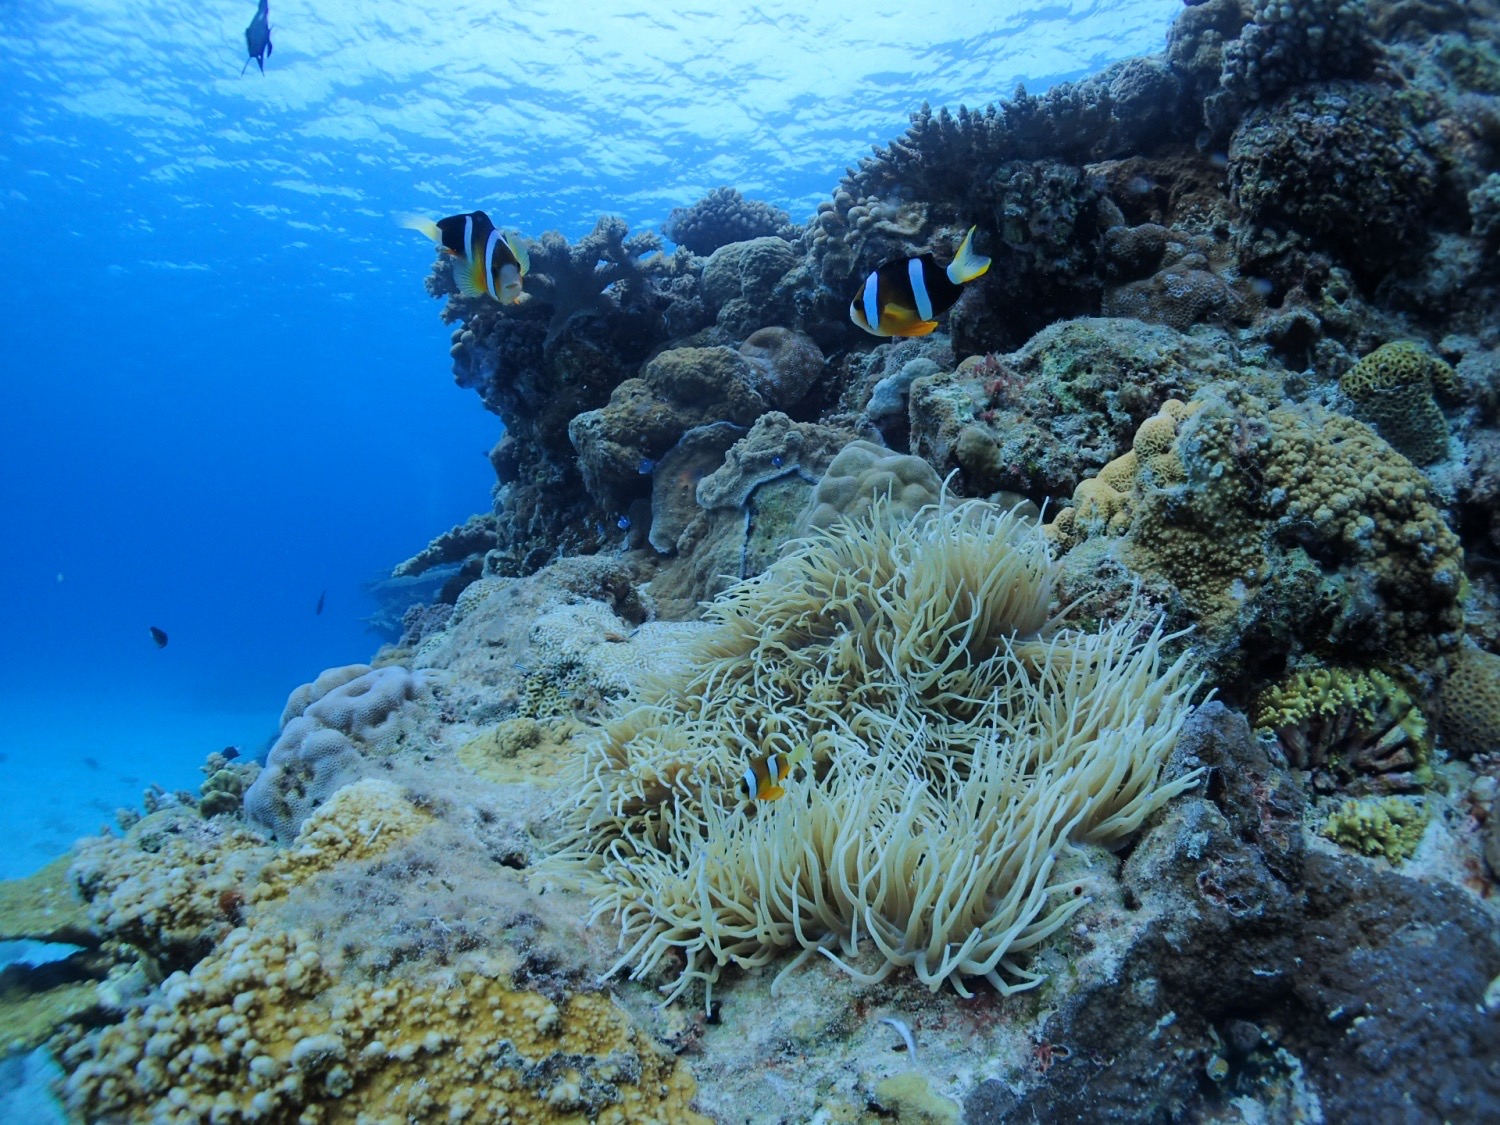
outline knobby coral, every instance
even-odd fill
[[[665,989],[673,999],[700,979],[709,993],[725,965],[762,966],[790,948],[801,951],[788,970],[816,951],[867,982],[907,966],[934,991],[946,982],[966,996],[965,978],[981,977],[1006,994],[1039,983],[1020,959],[1065,923],[1084,901],[1082,884],[1061,878],[1056,866],[1074,841],[1114,846],[1132,834],[1148,814],[1192,783],[1194,774],[1165,779],[1162,771],[1197,687],[1185,658],[1166,663],[1161,629],[1135,609],[1096,632],[1080,632],[1048,614],[1056,568],[1037,526],[981,500],[930,509],[926,519],[896,521],[881,500],[867,513],[796,545],[763,574],[730,588],[709,610],[716,626],[687,673],[643,689],[579,760],[566,813],[571,831],[550,864],[593,894],[595,916],[612,915],[621,923],[623,953],[614,968],[645,978],[679,951],[686,961]],[[789,782],[786,797],[747,808],[738,802],[737,780],[748,759],[807,746],[811,776]],[[854,963],[866,937],[878,954],[873,969]]]

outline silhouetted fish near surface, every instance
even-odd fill
[[[233,760],[239,757],[240,753],[239,749],[234,746],[226,746],[220,753],[225,760]]]
[[[150,636],[158,648],[164,648],[168,643],[168,636],[166,632],[155,626],[149,626]]]
[[[255,60],[264,75],[264,59],[274,51],[270,36],[268,0],[259,0],[256,15],[246,29],[245,34],[247,49],[249,56],[242,70],[242,75],[248,67],[248,61]]]
[[[315,615],[321,615],[325,605],[326,594],[326,590],[323,590],[320,594],[317,600],[315,611]]]

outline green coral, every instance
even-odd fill
[[[1373,426],[1391,445],[1417,465],[1429,464],[1447,457],[1449,434],[1446,420],[1434,397],[1434,391],[1451,395],[1457,388],[1456,374],[1447,363],[1428,354],[1415,344],[1402,341],[1387,343],[1365,357],[1340,379],[1340,387],[1353,403],[1360,418]]]
[[[1329,773],[1345,783],[1374,784],[1382,788],[1411,788],[1424,779],[1431,744],[1426,717],[1408,691],[1383,671],[1321,666],[1299,670],[1261,693],[1255,702],[1254,719],[1258,731],[1275,736],[1293,765],[1302,769],[1328,769]]]
[[[1457,644],[1461,631],[1462,552],[1456,536],[1444,521],[1426,477],[1363,423],[1310,404],[1272,408],[1243,384],[1207,388],[1186,406],[1143,423],[1139,449],[1109,464],[1095,483],[1080,484],[1073,509],[1061,511],[1051,530],[1058,547],[1066,552],[1093,533],[1121,538],[1112,556],[1146,579],[1170,586],[1166,597],[1181,604],[1182,623],[1197,625],[1209,657],[1223,674],[1234,675],[1256,662],[1321,654],[1427,671]],[[1085,591],[1097,569],[1085,558],[1075,579]]]
[[[233,763],[220,752],[212,752],[200,770],[207,776],[201,786],[197,807],[202,816],[209,817],[223,813],[237,813],[242,808],[244,792],[259,774],[259,768],[247,763]]]
[[[1429,821],[1429,813],[1417,804],[1395,797],[1380,799],[1347,800],[1328,818],[1320,831],[1322,835],[1343,847],[1371,856],[1381,855],[1393,864],[1409,858],[1415,853]]]

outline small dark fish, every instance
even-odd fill
[[[227,761],[231,761],[239,757],[240,753],[239,749],[234,746],[226,746],[220,753],[223,758]]]
[[[317,600],[315,611],[315,615],[321,615],[325,605],[326,594],[326,590],[323,590],[320,594]]]
[[[851,302],[849,315],[856,325],[873,335],[911,337],[927,335],[939,327],[935,318],[957,303],[963,285],[983,275],[990,267],[990,259],[975,252],[972,243],[976,228],[971,227],[950,264],[945,268],[938,266],[930,255],[900,259],[886,263],[868,275]]]
[[[248,67],[248,61],[255,60],[264,75],[264,59],[274,52],[270,36],[268,0],[259,0],[256,15],[246,29],[245,34],[248,56],[247,60],[242,70],[242,75]]]
[[[441,252],[451,257],[454,280],[462,295],[471,298],[486,295],[503,304],[514,304],[523,298],[523,282],[530,269],[529,254],[517,235],[501,232],[483,210],[445,217],[435,222],[420,216],[409,217],[402,222],[404,226],[421,232],[437,244]]]
[[[100,767],[98,760],[91,756],[87,756],[82,759],[83,764],[91,770],[98,770]]]
[[[149,630],[151,638],[158,648],[164,648],[168,643],[168,636],[166,632],[155,626],[150,626]]]

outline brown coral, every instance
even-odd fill
[[[1431,356],[1413,343],[1403,341],[1387,343],[1363,358],[1340,379],[1340,387],[1355,405],[1357,415],[1373,426],[1390,444],[1417,465],[1426,465],[1447,457],[1449,432],[1446,420],[1434,397],[1434,391],[1449,395],[1457,391],[1457,377],[1448,363]]]
[[[1466,756],[1494,751],[1500,747],[1500,656],[1482,649],[1467,641],[1455,655],[1451,671],[1442,688],[1443,717],[1442,732],[1445,744],[1457,752]]]

